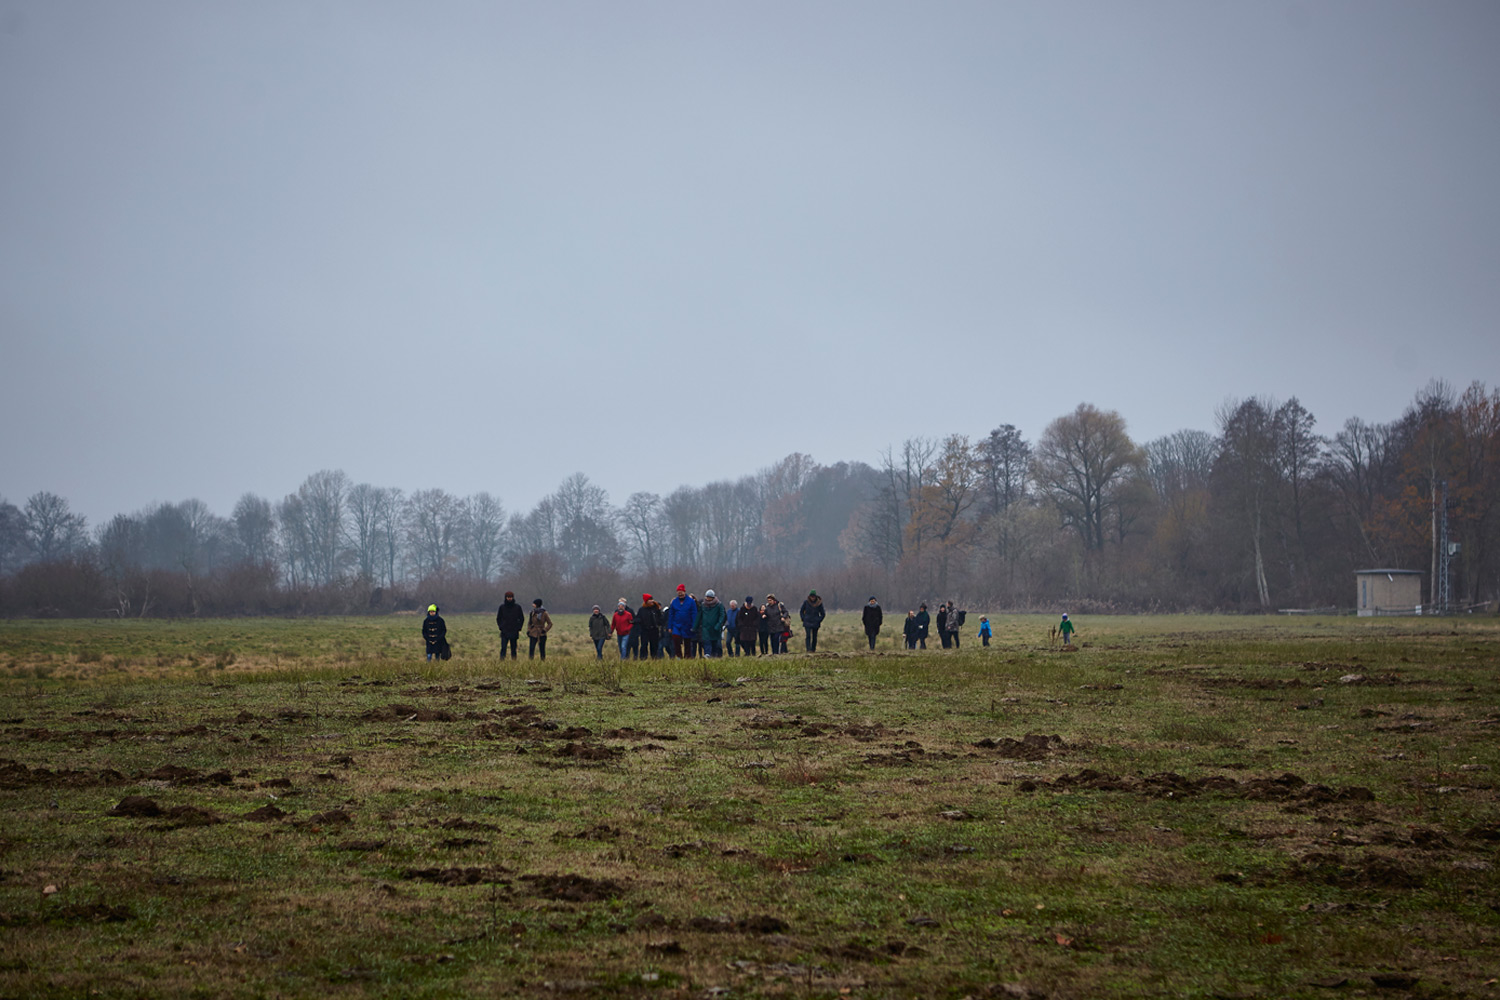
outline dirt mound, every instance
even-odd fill
[[[262,807],[244,815],[243,819],[254,822],[270,822],[282,819],[289,814],[273,805],[268,804]]]
[[[999,758],[1032,761],[1044,759],[1049,753],[1065,749],[1065,744],[1060,736],[1031,733],[1024,736],[1019,740],[1008,738],[995,739],[991,738],[982,739],[972,745],[978,748],[997,750]]]
[[[665,740],[669,741],[679,739],[675,734],[663,733],[654,733],[636,730],[632,728],[627,727],[607,731],[602,734],[602,738],[630,741],[644,741],[650,739]]]
[[[124,775],[112,769],[106,769],[96,772],[66,770],[54,772],[45,768],[30,769],[25,765],[12,760],[0,760],[0,789],[17,789],[36,785],[73,787],[104,786],[120,784],[126,780]]]
[[[167,809],[162,815],[165,822],[152,825],[149,829],[156,831],[168,831],[185,828],[217,825],[223,822],[222,817],[212,811],[191,805],[182,805]]]
[[[430,722],[434,721],[447,722],[455,721],[455,716],[449,711],[427,709],[403,703],[392,703],[384,707],[370,709],[360,715],[362,720],[388,722],[407,721]]]
[[[313,825],[324,826],[345,825],[352,822],[352,817],[342,809],[335,809],[313,815],[307,822]]]
[[[530,893],[541,898],[574,902],[596,902],[619,897],[625,893],[625,888],[618,883],[607,879],[595,880],[574,874],[556,875],[523,875],[520,880],[528,884]]]
[[[154,800],[140,796],[126,796],[105,814],[110,816],[136,818],[155,818],[163,815],[163,810]]]
[[[1186,797],[1206,792],[1214,792],[1233,798],[1304,803],[1349,802],[1374,802],[1374,793],[1361,785],[1333,788],[1323,785],[1310,785],[1299,776],[1288,773],[1275,777],[1250,779],[1243,782],[1224,776],[1189,778],[1173,772],[1160,772],[1136,781],[1122,776],[1086,769],[1073,775],[1063,774],[1053,781],[1027,780],[1017,786],[1019,791],[1028,792],[1047,787],[1062,789],[1080,788],[1089,790],[1130,792],[1155,798]]]

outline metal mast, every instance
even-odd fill
[[[1451,592],[1450,587],[1450,563],[1451,557],[1449,539],[1448,506],[1448,493],[1446,479],[1441,484],[1441,503],[1439,519],[1438,578],[1434,583],[1437,596],[1435,601],[1437,614],[1447,615],[1450,611]]]

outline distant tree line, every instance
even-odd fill
[[[510,512],[488,491],[460,497],[437,487],[413,492],[351,481],[342,471],[319,471],[279,502],[248,493],[223,517],[195,498],[116,516],[91,530],[62,497],[42,491],[18,507],[0,498],[0,614],[152,616],[385,612],[438,602],[447,610],[491,609],[503,589],[544,597],[555,610],[574,611],[682,583],[730,596],[817,588],[831,606],[853,608],[873,593],[894,610],[945,597],[987,609],[1224,609],[1260,611],[1350,605],[1355,568],[1394,567],[1423,570],[1427,595],[1440,565],[1437,543],[1445,491],[1453,600],[1467,606],[1500,596],[1500,392],[1477,382],[1461,393],[1434,381],[1392,423],[1374,425],[1353,417],[1327,436],[1297,399],[1246,398],[1224,404],[1214,433],[1186,429],[1140,445],[1130,438],[1121,415],[1085,403],[1055,420],[1032,442],[1007,423],[980,437],[913,438],[883,452],[878,463],[821,464],[799,452],[741,479],[632,495],[618,505],[583,473],[573,475],[526,513]]]

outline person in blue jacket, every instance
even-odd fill
[[[727,629],[725,645],[725,652],[727,656],[734,657],[740,655],[740,646],[737,629],[737,624],[739,612],[739,604],[737,600],[731,599],[727,611]]]
[[[988,647],[992,636],[991,626],[987,617],[982,617],[977,637],[981,638],[983,646]]]
[[[666,612],[667,626],[675,656],[692,658],[695,654],[693,632],[698,612],[697,602],[688,594],[684,584],[679,584],[676,597],[670,604]]]

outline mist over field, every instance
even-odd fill
[[[820,588],[838,605],[952,599],[978,606],[1269,610],[1352,605],[1355,568],[1420,570],[1424,604],[1465,607],[1496,599],[1494,387],[1500,384],[1500,59],[1500,6],[1479,2],[1174,3],[755,3],[228,2],[0,0],[0,328],[7,375],[0,410],[0,614],[131,615],[393,610],[437,601],[477,610],[510,588],[571,610],[680,583],[743,593]]]
[[[1447,576],[1448,592],[1427,585],[1420,599],[1429,613],[1486,607],[1500,592],[1500,394],[1476,382],[1460,394],[1442,382],[1429,385],[1396,422],[1372,425],[1354,417],[1328,436],[1298,400],[1244,399],[1222,407],[1217,434],[1188,429],[1138,445],[1119,414],[1084,404],[1051,422],[1035,442],[1007,424],[982,437],[911,438],[885,452],[878,466],[846,462],[824,465],[798,452],[755,474],[657,494],[638,491],[619,503],[581,472],[526,512],[510,511],[488,491],[462,497],[439,488],[414,491],[351,481],[343,471],[319,471],[279,501],[246,492],[226,517],[197,500],[159,504],[91,527],[57,494],[36,493],[22,507],[0,502],[0,608],[10,615],[173,615],[407,611],[434,601],[451,611],[487,609],[504,589],[573,612],[685,583],[694,594],[714,587],[723,599],[817,589],[831,608],[854,608],[875,596],[896,611],[946,599],[983,609],[1198,610],[1339,609],[1353,606],[1355,569],[1429,569],[1428,582]]]

